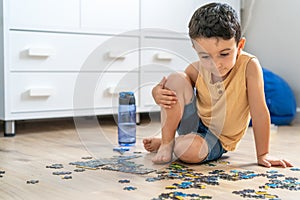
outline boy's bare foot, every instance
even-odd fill
[[[157,152],[157,154],[153,157],[152,161],[157,164],[161,164],[170,162],[172,158],[173,148],[173,143],[167,144],[162,144],[160,138],[149,138],[143,140],[144,147],[147,151],[152,152]]]
[[[171,144],[161,144],[156,154],[152,159],[152,162],[158,164],[162,164],[170,162],[172,158],[173,148],[173,143],[169,143]]]
[[[161,139],[159,138],[147,138],[143,140],[144,147],[147,151],[152,152],[157,152],[161,144]]]

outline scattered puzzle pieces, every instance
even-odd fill
[[[156,171],[152,169],[142,168],[143,165],[137,164],[133,162],[124,160],[121,160],[117,162],[117,163],[105,166],[100,169],[107,170],[116,171],[128,173],[139,174],[146,174]]]
[[[276,200],[280,200],[279,199],[277,195],[273,195],[266,192],[268,191],[256,191],[253,189],[246,189],[238,191],[234,191],[231,193],[238,195],[239,195],[244,198],[248,198],[261,199]]]
[[[180,200],[185,199],[200,199],[198,200],[207,199],[212,199],[212,196],[204,195],[197,194],[193,193],[192,194],[186,193],[175,191],[173,192],[166,193],[162,193],[157,197],[159,198],[155,198],[151,199],[154,200],[171,199],[176,199]]]
[[[300,182],[298,182],[298,178],[292,177],[284,177],[286,178],[282,180],[275,178],[277,179],[270,179],[268,183],[267,182],[264,186],[260,186],[260,188],[264,188],[266,185],[269,188],[275,189],[277,188],[289,190],[293,191],[297,191],[300,190]]]
[[[295,191],[300,190],[300,182],[298,182],[298,178],[292,177],[285,177],[285,175],[279,173],[278,170],[274,170],[266,171],[266,173],[257,173],[253,171],[249,170],[240,170],[234,169],[227,172],[223,170],[217,169],[208,172],[208,175],[205,175],[183,165],[174,162],[169,165],[165,170],[158,171],[156,172],[157,176],[155,177],[147,177],[145,181],[152,182],[164,180],[180,180],[181,182],[170,185],[164,188],[168,190],[187,189],[193,188],[200,189],[205,189],[207,185],[211,185],[215,186],[220,185],[220,180],[227,181],[240,181],[252,179],[259,177],[267,178],[268,182],[264,185],[258,188],[264,190],[253,190],[248,189],[237,191],[233,191],[233,193],[245,198],[263,199],[274,200],[279,200],[280,198],[276,195],[271,194],[265,190],[278,188],[290,190]],[[169,193],[163,193],[157,198],[152,199],[185,199],[189,196],[186,194],[181,194],[186,196],[178,195],[177,191]],[[197,196],[196,199],[203,199],[203,196],[201,198]],[[210,196],[206,196],[205,198],[210,198]]]
[[[165,190],[175,190],[167,193],[162,193],[156,198],[152,200],[161,199],[212,199],[212,196],[192,193],[185,193],[176,190],[188,191],[190,189],[197,189],[202,190],[212,186],[216,187],[226,181],[240,181],[252,179],[259,177],[267,179],[266,184],[259,186],[259,190],[247,189],[231,192],[244,198],[253,199],[281,200],[278,196],[270,193],[269,190],[278,188],[292,191],[296,191],[300,190],[300,183],[296,177],[287,177],[283,174],[280,174],[278,170],[270,170],[263,173],[256,173],[256,171],[232,169],[230,171],[226,171],[224,169],[214,169],[204,174],[188,167],[178,162],[174,162],[164,169],[158,171],[151,169],[143,168],[143,164],[138,164],[130,160],[141,157],[140,152],[135,152],[131,155],[127,156],[115,156],[111,158],[96,159],[92,159],[92,157],[81,157],[89,161],[84,161],[70,162],[69,164],[78,167],[73,171],[78,172],[82,172],[86,169],[101,169],[142,175],[156,172],[156,177],[148,177],[144,180],[148,182],[152,182],[164,180],[171,180],[173,185],[165,186]],[[53,175],[62,175],[61,179],[72,179],[71,172],[65,171],[58,172],[53,172]],[[205,164],[205,166],[214,167],[221,165],[227,165],[231,162],[223,161],[214,161]],[[122,154],[126,151],[130,151],[128,147],[117,147],[113,149],[121,154]],[[53,164],[45,167],[49,168],[58,169],[63,168],[63,164]],[[132,186],[127,186],[122,189],[130,191],[138,189]],[[126,179],[118,180],[119,183],[130,183],[130,180]],[[26,181],[29,184],[35,184],[37,180]],[[290,168],[291,171],[300,171],[300,168]],[[0,171],[0,176],[6,172]],[[174,183],[176,180],[180,181]]]
[[[91,160],[84,162],[79,161],[77,162],[72,162],[68,164],[73,165],[74,165],[79,168],[92,169],[97,170],[95,169],[100,169],[107,170],[123,172],[127,173],[140,174],[146,174],[156,171],[152,169],[142,168],[143,165],[139,164],[137,164],[134,162],[128,160],[141,157],[140,155],[131,155],[129,156],[115,156],[111,158],[108,158]]]

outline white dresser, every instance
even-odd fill
[[[118,99],[118,92],[123,90],[132,91],[136,94],[137,113],[159,111],[151,96],[151,89],[162,77],[173,71],[183,70],[189,63],[198,59],[192,49],[190,41],[187,35],[187,24],[194,10],[206,1],[160,0],[52,0],[3,0],[1,7],[2,23],[0,28],[1,42],[0,60],[1,64],[0,73],[1,78],[0,91],[0,120],[4,121],[5,128],[4,132],[6,136],[13,136],[15,132],[15,120],[105,115],[117,113]],[[239,6],[239,0],[235,0],[233,6]]]

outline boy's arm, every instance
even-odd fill
[[[257,59],[253,59],[248,62],[246,73],[247,85],[248,99],[252,121],[252,124],[254,133],[256,148],[257,158],[258,164],[267,167],[276,166],[289,167],[293,165],[287,161],[283,159],[272,158],[269,156],[270,126],[270,115],[267,106],[265,102],[264,85],[263,80],[262,69]]]
[[[199,71],[198,67],[199,69],[199,61],[198,61],[196,62],[195,62],[189,65],[185,70],[185,72],[189,78],[191,82],[192,87],[194,87],[197,79],[198,77]]]

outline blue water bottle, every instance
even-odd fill
[[[118,141],[119,145],[124,146],[131,146],[135,144],[136,142],[136,109],[134,93],[132,92],[120,92],[119,95],[119,99],[118,120]]]

